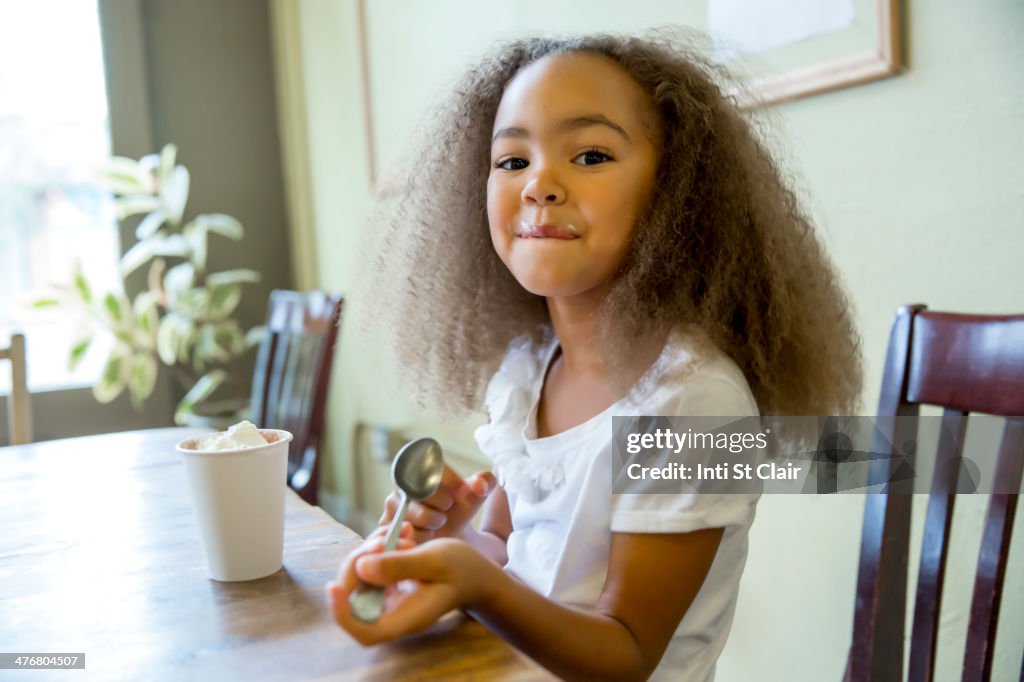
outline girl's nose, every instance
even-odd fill
[[[566,193],[565,189],[552,174],[540,168],[533,176],[523,189],[522,196],[523,203],[540,205],[561,204],[565,199]]]

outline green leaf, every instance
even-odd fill
[[[137,321],[137,327],[148,333],[152,333],[156,331],[156,324],[158,317],[157,312],[158,302],[156,297],[151,291],[143,291],[136,296],[133,305],[133,312]]]
[[[177,357],[178,363],[185,364],[188,362],[190,353],[196,341],[197,333],[194,323],[190,320],[181,317],[181,322],[179,325],[179,340]]]
[[[165,186],[170,180],[175,165],[177,150],[175,144],[166,144],[161,150],[159,162],[159,171],[158,178],[160,186]]]
[[[261,325],[250,328],[246,333],[244,339],[244,345],[246,349],[260,345],[268,335],[268,330],[266,326]]]
[[[180,224],[187,201],[189,192],[190,178],[188,170],[182,166],[176,166],[170,174],[166,183],[161,185],[160,190],[163,208],[170,223],[176,226]]]
[[[194,268],[191,263],[186,262],[175,266],[169,269],[164,277],[163,287],[168,298],[168,302],[171,307],[178,306],[185,293],[190,290],[193,284],[194,276]]]
[[[227,378],[227,373],[222,370],[213,370],[200,378],[197,382],[186,394],[179,403],[176,409],[174,418],[176,424],[183,425],[188,414],[192,413],[197,405],[208,398]]]
[[[237,308],[242,296],[241,286],[236,284],[227,284],[229,285],[216,286],[209,289],[209,301],[208,312],[211,318],[218,320],[222,320],[228,317]]]
[[[77,368],[84,357],[93,339],[91,334],[74,343],[69,354],[68,369],[69,372],[74,372]]]
[[[157,239],[150,238],[140,241],[133,245],[120,259],[120,269],[122,277],[126,277],[155,256],[156,252]]]
[[[178,300],[178,305],[179,311],[188,316],[195,318],[202,318],[208,316],[209,306],[209,293],[204,287],[195,287],[183,293]]]
[[[107,162],[105,172],[106,184],[111,191],[118,195],[126,195],[151,194],[153,190],[151,176],[145,173],[138,162],[132,159],[123,157],[113,157]]]
[[[111,293],[107,293],[103,300],[103,308],[108,318],[114,327],[119,326],[129,320],[128,308],[127,303],[122,297]]]
[[[260,281],[261,276],[257,271],[249,269],[236,269],[208,275],[206,279],[207,285],[213,287],[229,284],[244,283],[255,283]]]
[[[136,239],[143,240],[155,234],[167,219],[164,210],[158,209],[150,213],[144,218],[140,222],[135,231]]]
[[[61,305],[61,301],[55,298],[39,298],[41,299],[36,299],[31,302],[31,307],[38,309],[60,306]]]
[[[157,379],[158,369],[155,357],[150,353],[140,353],[135,355],[131,362],[127,384],[132,403],[136,410],[141,410],[143,403],[152,393]]]
[[[207,252],[207,233],[201,222],[192,219],[183,229],[181,234],[190,247],[192,256],[191,260],[200,270],[205,270],[206,266]]]
[[[140,171],[150,180],[151,186],[160,162],[160,157],[156,154],[151,153],[140,158],[137,165]],[[153,190],[149,193],[156,193],[156,186],[153,186]]]
[[[195,219],[202,222],[207,230],[221,235],[235,241],[241,240],[244,235],[244,230],[242,224],[234,217],[224,214],[202,214]]]
[[[179,257],[187,257],[189,253],[189,246],[180,235],[171,235],[167,236],[155,235],[135,244],[122,257],[120,262],[121,274],[126,277],[152,258],[156,256]]]
[[[204,324],[199,330],[195,351],[197,358],[202,362],[225,362],[231,359],[230,353],[218,343],[217,332],[216,327],[212,324]]]
[[[232,356],[236,356],[244,350],[244,339],[239,324],[234,320],[226,320],[216,325],[214,336],[218,346],[224,349]]]
[[[105,183],[106,187],[114,194],[118,196],[131,195],[135,195],[146,191],[146,189],[135,175],[127,175],[115,172],[108,171]]]
[[[92,389],[95,399],[101,403],[108,403],[112,401],[124,390],[126,383],[124,375],[126,358],[122,349],[115,347],[108,358],[99,379]]]
[[[73,278],[74,287],[82,301],[87,304],[91,303],[92,299],[91,289],[82,271],[80,262],[76,262],[74,267]]]
[[[145,213],[149,213],[159,208],[161,204],[159,199],[153,196],[135,195],[129,195],[116,198],[114,202],[117,216],[120,221],[130,216]]]
[[[172,314],[168,314],[160,321],[158,329],[156,343],[158,355],[163,363],[170,366],[176,364],[178,347],[180,337],[178,316]]]
[[[135,342],[137,346],[150,350],[154,349],[159,321],[158,301],[156,295],[149,291],[145,291],[136,296],[133,306],[134,317],[136,322],[135,329]]]

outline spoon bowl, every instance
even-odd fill
[[[398,489],[412,499],[421,500],[432,496],[440,486],[444,470],[443,452],[437,441],[431,438],[419,438],[408,443],[397,453],[392,465],[392,479]]]

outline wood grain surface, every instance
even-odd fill
[[[201,431],[175,428],[120,433],[0,448],[0,652],[85,652],[86,671],[0,671],[0,679],[247,680],[553,680],[549,674],[478,624],[456,614],[446,618],[422,635],[367,650],[332,623],[323,586],[333,578],[343,557],[361,541],[358,535],[289,491],[286,506],[284,569],[267,578],[239,583],[220,583],[207,577],[175,443]]]

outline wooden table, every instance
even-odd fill
[[[521,680],[552,679],[542,669],[479,625],[460,616],[448,618],[423,635],[369,649],[360,646],[333,623],[326,604],[324,585],[335,576],[340,560],[361,541],[358,535],[290,492],[287,499],[284,569],[264,579],[239,583],[220,583],[207,578],[175,443],[202,431],[172,428],[120,433],[0,448],[0,652],[85,652],[85,671],[0,671],[0,679],[249,680]]]

